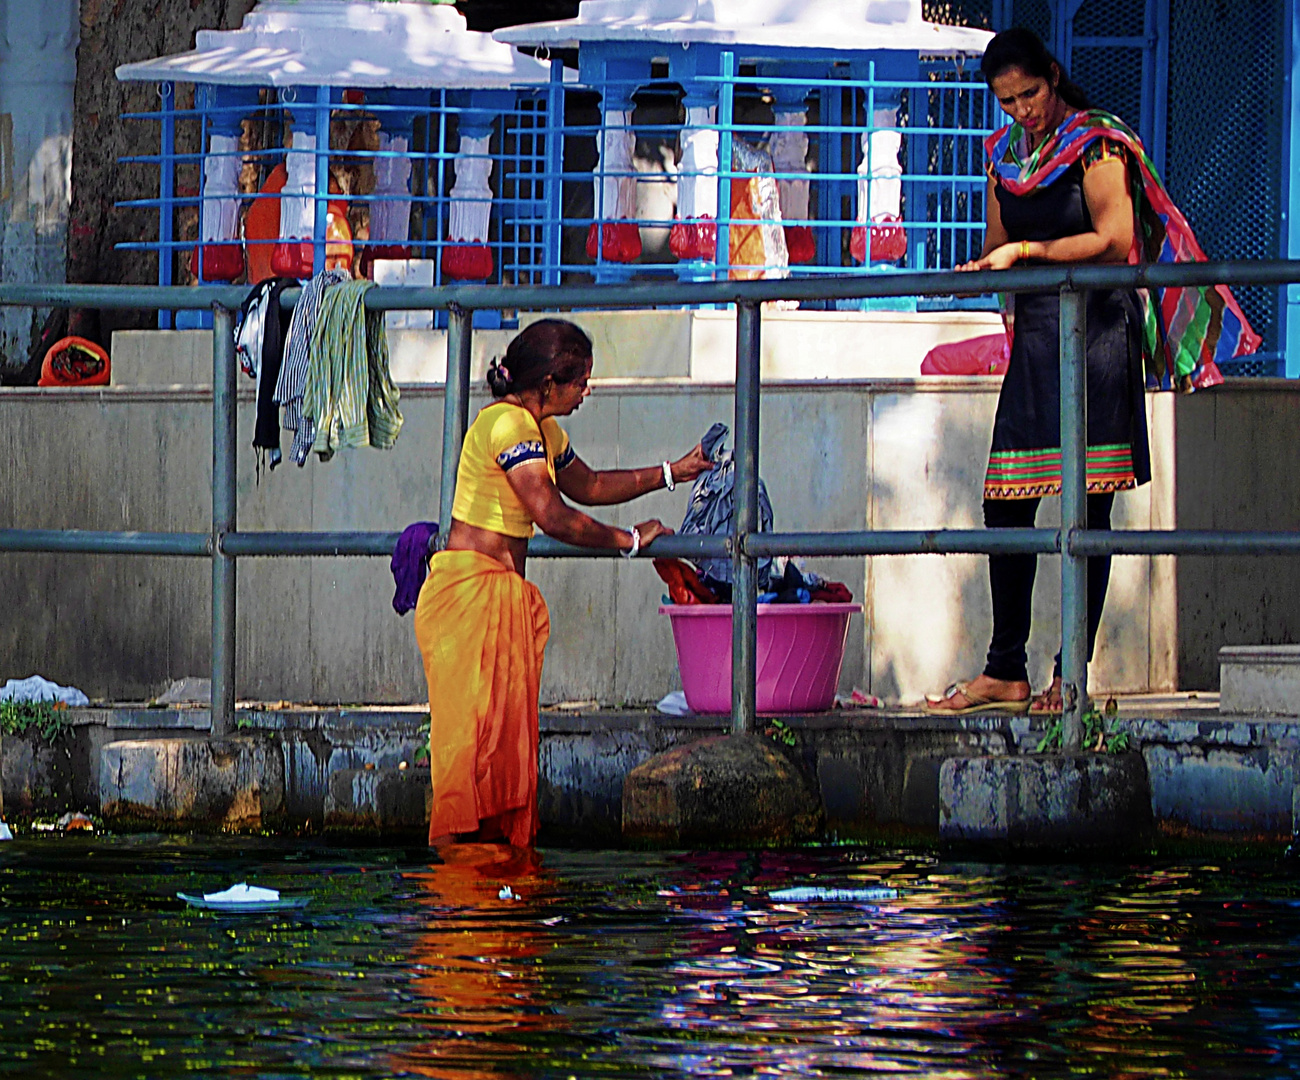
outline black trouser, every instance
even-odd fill
[[[1030,630],[1032,597],[1037,559],[1035,554],[990,555],[989,564],[994,630],[984,673],[993,678],[1009,681],[1028,681],[1026,646]],[[1093,556],[1087,560],[1087,633],[1088,659],[1091,660],[1109,579],[1110,556]],[[1032,528],[1041,499],[985,499],[983,520],[988,528]],[[1109,530],[1114,494],[1087,495],[1087,528]],[[1055,657],[1054,676],[1061,675],[1061,657],[1059,651]]]

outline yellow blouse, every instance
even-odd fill
[[[551,480],[575,458],[567,435],[553,417],[544,418],[539,426],[527,408],[499,400],[483,408],[468,430],[459,461],[452,518],[474,526],[515,538],[530,538],[534,531],[533,521],[508,482],[506,473],[527,461],[545,460]]]

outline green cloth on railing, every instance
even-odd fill
[[[400,392],[391,377],[383,312],[365,310],[364,295],[375,284],[367,279],[342,283],[324,292],[311,340],[309,367],[303,398],[303,414],[315,419],[315,438],[312,448],[325,462],[339,449],[371,446],[382,450],[393,447],[403,422],[399,406]]]

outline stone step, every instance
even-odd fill
[[[390,768],[341,769],[330,774],[324,809],[324,825],[327,830],[374,832],[382,834],[427,834],[432,796],[429,768]]]
[[[1219,651],[1220,675],[1220,713],[1300,717],[1300,645],[1283,644],[1279,645],[1242,645],[1221,647]]]

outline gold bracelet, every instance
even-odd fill
[[[1021,240],[1019,248],[1019,261],[1026,261],[1030,258],[1029,244],[1029,240]]]

